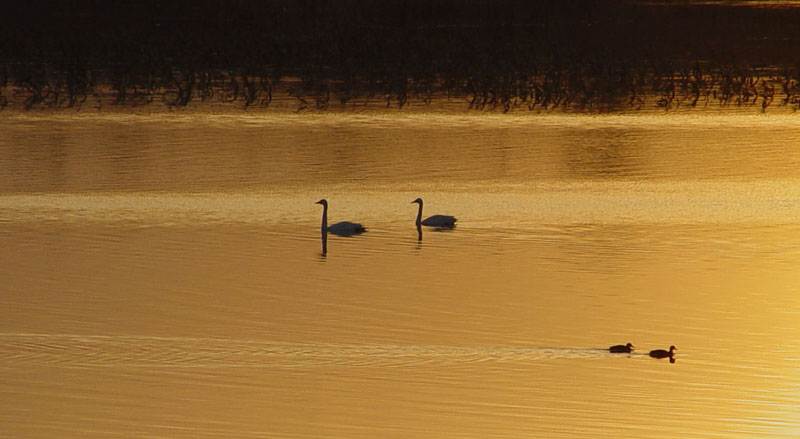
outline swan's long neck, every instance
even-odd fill
[[[327,231],[327,213],[328,207],[327,205],[323,205],[323,210],[321,228],[321,233],[324,235]]]
[[[418,213],[415,224],[418,226],[420,226],[422,217],[423,202],[418,202],[419,206]]]

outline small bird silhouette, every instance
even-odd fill
[[[634,350],[634,346],[632,343],[628,343],[625,345],[615,345],[610,347],[609,350],[612,353],[630,353]]]
[[[661,349],[656,350],[652,350],[649,352],[649,356],[655,358],[672,358],[674,354],[674,352],[677,348],[673,345],[671,345],[669,351]]]

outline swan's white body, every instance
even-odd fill
[[[415,223],[418,226],[422,225],[430,227],[445,228],[453,228],[457,220],[454,216],[444,215],[434,215],[422,220],[422,216],[423,202],[421,198],[418,198],[411,202],[419,204],[418,214]]]
[[[362,233],[368,230],[360,224],[346,221],[336,223],[329,226],[327,224],[327,216],[328,204],[326,200],[322,199],[315,204],[323,204],[323,213],[322,218],[321,231],[323,234],[330,233],[341,236],[350,236]]]
[[[330,233],[342,236],[349,236],[365,232],[366,230],[361,224],[344,221],[345,222],[339,222],[328,226],[327,231]]]

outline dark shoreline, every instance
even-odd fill
[[[172,108],[199,102],[234,103],[243,107],[269,107],[277,100],[296,100],[297,110],[342,107],[359,100],[384,102],[386,106],[402,108],[410,102],[425,103],[448,98],[466,101],[471,110],[557,109],[601,111],[705,105],[800,106],[800,7],[760,7],[686,2],[506,1],[412,0],[268,1],[238,0],[106,2],[102,0],[62,2],[55,5],[38,0],[9,8],[9,24],[0,29],[0,107],[35,108],[79,108],[92,101],[133,107],[157,102]]]

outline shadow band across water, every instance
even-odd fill
[[[475,347],[424,345],[343,344],[295,343],[207,338],[44,334],[0,333],[0,365],[47,365],[61,367],[138,367],[161,368],[188,367],[277,367],[292,368],[315,367],[389,367],[434,366],[481,363],[518,363],[569,358],[580,359],[621,357],[603,348],[558,348],[479,346]]]

